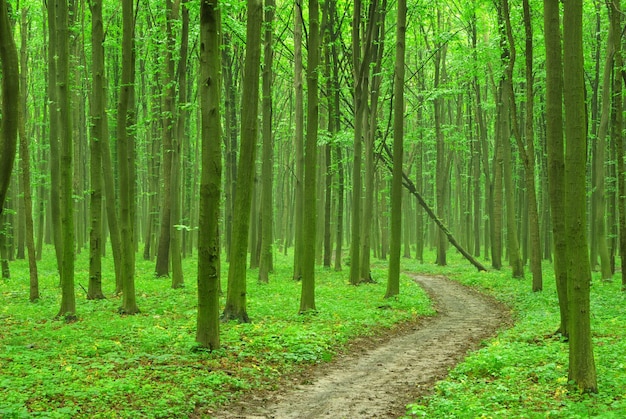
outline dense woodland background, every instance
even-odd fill
[[[30,258],[31,300],[38,299],[36,259],[41,258],[45,244],[55,245],[63,298],[59,316],[76,317],[75,254],[90,252],[88,299],[123,293],[121,313],[134,314],[140,310],[134,295],[135,257],[153,262],[155,276],[170,277],[173,289],[197,278],[183,277],[182,258],[198,258],[198,345],[219,348],[218,297],[220,263],[229,263],[227,297],[222,317],[247,322],[245,268],[259,268],[259,281],[270,282],[276,253],[293,254],[293,279],[302,279],[301,313],[315,309],[314,264],[348,272],[351,284],[387,279],[371,275],[371,258],[384,259],[396,255],[445,266],[450,241],[478,267],[510,270],[513,277],[522,277],[529,266],[534,292],[543,289],[542,261],[555,259],[557,283],[568,268],[582,272],[587,307],[590,269],[601,271],[604,280],[619,271],[620,240],[624,239],[622,111],[622,9],[619,1],[566,2],[561,37],[558,2],[528,0],[390,1],[386,0],[301,2],[265,1],[59,1],[2,0],[2,31],[10,30],[19,51],[19,100],[3,101],[3,125],[18,111],[19,150],[1,220],[0,246],[3,276],[8,279],[12,260]],[[585,391],[597,390],[591,350],[583,352],[583,376],[571,376]],[[561,282],[562,333],[577,335],[578,320],[567,323],[568,287]],[[560,88],[564,87],[565,132],[573,128],[579,151],[570,135],[564,155]],[[386,297],[398,295],[397,268],[392,257]],[[562,224],[581,202],[588,221]],[[565,243],[581,243],[583,256],[564,258]],[[561,130],[560,160],[550,156],[555,130]],[[100,257],[115,258],[115,271],[103,270]],[[3,81],[6,87],[17,82],[3,65]],[[581,269],[562,264],[579,259],[590,262]],[[578,202],[564,199],[565,191],[579,191]],[[436,260],[424,260],[428,248],[436,250]],[[562,232],[582,233],[568,242]]]

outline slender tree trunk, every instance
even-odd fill
[[[2,120],[0,136],[0,216],[2,211],[10,181],[17,147],[18,109],[14,104],[18,102],[19,94],[19,64],[17,50],[11,27],[6,0],[0,0],[0,62],[2,73]]]
[[[302,286],[299,313],[316,310],[315,299],[315,253],[317,214],[316,202],[317,198],[316,186],[317,166],[317,151],[319,108],[318,89],[318,76],[320,57],[320,31],[319,4],[318,0],[309,0],[309,40],[307,74],[307,127],[305,151],[304,196],[304,217],[307,221],[304,225],[303,237],[304,241],[301,260],[302,264]]]
[[[224,44],[222,48],[222,71],[225,94],[224,113],[225,122],[224,127],[225,157],[225,184],[224,191],[225,207],[224,211],[225,233],[225,239],[224,243],[226,250],[226,255],[227,261],[229,261],[232,238],[232,231],[234,203],[237,173],[237,142],[238,136],[237,127],[236,94],[237,88],[235,80],[236,72],[238,67],[233,45],[230,39],[230,35],[226,32],[223,36]]]
[[[181,171],[181,151],[186,133],[186,123],[189,114],[187,100],[187,71],[189,24],[189,11],[187,7],[187,0],[181,5],[182,25],[181,34],[180,55],[177,74],[179,90],[179,107],[175,133],[172,143],[172,197],[171,220],[170,255],[172,271],[172,289],[184,287],[184,281],[182,265],[182,229],[178,226],[183,225],[181,204],[183,187]]]
[[[446,205],[445,200],[445,191],[447,187],[447,174],[445,160],[445,143],[442,130],[442,109],[443,105],[441,97],[436,97],[433,102],[434,110],[434,117],[436,144],[436,169],[435,173],[436,181],[436,208],[437,216],[441,219],[445,218],[444,210]],[[446,238],[442,231],[438,229],[437,234],[437,265],[444,266],[447,264],[446,257]],[[436,44],[435,61],[434,88],[437,89],[440,83],[441,75],[442,58],[443,52],[440,50],[446,47]],[[438,30],[442,31],[441,24],[441,10],[437,9]]]
[[[533,280],[532,290],[536,292],[543,290],[543,278],[541,262],[541,240],[539,224],[539,216],[535,183],[535,159],[534,136],[534,81],[533,58],[533,35],[529,0],[523,0],[524,20],[526,38],[525,58],[526,66],[526,110],[525,133],[526,142],[524,149],[521,139],[516,138],[518,142],[518,147],[524,163],[526,175],[526,191],[528,203],[530,263]]]
[[[51,185],[60,185],[59,126],[57,80],[57,29],[55,1],[48,1],[48,36],[49,40],[48,53],[48,94],[49,116],[49,134],[50,152],[49,156],[50,174],[50,179]],[[60,188],[50,187],[50,213],[51,217],[49,217],[53,243],[55,247],[55,253],[57,261],[57,268],[60,275],[62,268],[61,217],[61,213]]]
[[[67,0],[57,0],[56,6],[57,38],[57,89],[59,108],[60,166],[61,214],[62,236],[62,259],[61,280],[62,296],[60,310],[56,317],[63,317],[68,321],[76,320],[76,310],[74,286],[74,263],[75,247],[73,188],[73,149],[71,109],[70,99],[71,93],[69,70],[69,40],[70,34],[68,24],[68,7]]]
[[[391,192],[391,236],[390,259],[387,287],[385,298],[390,298],[399,294],[400,253],[402,218],[402,173],[404,121],[404,91],[405,57],[406,20],[407,11],[406,0],[398,0],[397,9],[396,36],[396,52],[394,74],[394,127],[392,183]],[[410,233],[405,230],[405,234]]]
[[[500,93],[501,103],[498,117],[500,133],[499,138],[501,150],[506,209],[507,235],[507,250],[509,262],[512,269],[512,277],[517,278],[524,278],[523,263],[520,255],[515,208],[515,193],[513,185],[511,140],[511,136],[519,138],[516,119],[515,99],[513,89],[513,68],[515,63],[516,53],[510,26],[509,9],[508,0],[502,0],[498,18],[501,23],[503,56],[503,64],[505,71],[500,87]],[[511,123],[515,126],[512,130]]]
[[[607,42],[607,48],[603,75],[601,115],[596,141],[595,152],[593,158],[595,160],[594,169],[594,182],[592,193],[592,199],[595,205],[595,211],[591,221],[595,227],[594,231],[597,254],[600,259],[600,263],[602,279],[612,279],[612,272],[610,262],[606,231],[606,200],[605,191],[606,173],[605,168],[606,152],[608,145],[606,138],[608,132],[611,107],[611,75],[613,67],[614,49],[613,37],[615,36],[614,29],[611,25],[609,32]]]
[[[121,83],[118,106],[118,124],[117,128],[118,144],[120,221],[122,286],[123,290],[122,303],[119,313],[132,315],[140,312],[136,302],[135,287],[135,251],[133,205],[134,197],[134,153],[132,148],[133,142],[129,132],[132,122],[131,114],[134,108],[134,51],[134,16],[132,0],[122,0],[122,17],[123,21],[122,42],[122,70]]]
[[[584,88],[582,28],[582,0],[568,0],[564,5],[563,33],[564,69],[564,97],[566,142],[565,153],[565,203],[567,210],[565,217],[567,244],[567,259],[569,322],[569,378],[581,391],[594,393],[598,391],[595,364],[592,346],[590,316],[590,302],[589,298],[591,277],[587,240],[586,201],[586,128]]]
[[[31,180],[30,163],[30,152],[26,135],[26,123],[28,118],[27,95],[28,66],[27,43],[27,39],[29,31],[27,19],[28,8],[22,7],[21,11],[20,32],[21,37],[20,54],[20,79],[19,86],[20,90],[19,121],[19,140],[21,169],[23,189],[23,201],[25,228],[25,244],[28,254],[30,287],[29,298],[32,303],[39,299],[39,286],[35,245],[34,236],[34,228],[32,210]]]
[[[334,148],[335,150],[335,159],[337,167],[337,200],[336,239],[334,271],[342,271],[344,219],[345,172],[343,158],[343,150],[341,144],[337,143]],[[331,45],[332,71],[332,77],[331,81],[332,85],[332,106],[329,104],[333,111],[329,113],[329,119],[333,119],[333,134],[337,134],[340,129],[340,97],[339,74],[339,61],[337,47],[335,41]],[[335,31],[337,16],[336,3],[332,1],[326,3],[328,8],[327,10],[331,31]],[[334,40],[337,35],[333,35]]]
[[[220,112],[220,24],[219,5],[217,0],[203,0],[200,7],[200,103],[202,115],[202,171],[199,203],[198,268],[197,280],[198,288],[198,306],[196,340],[198,346],[212,350],[220,348],[219,323],[220,245],[219,240],[220,193],[222,170]]]
[[[544,0],[544,24],[546,52],[546,128],[548,167],[548,179],[552,227],[554,240],[554,267],[560,311],[560,323],[559,332],[565,337],[569,337],[569,318],[567,281],[567,245],[565,217],[561,215],[566,213],[565,198],[565,172],[562,105],[563,85],[563,68],[560,23],[559,0]]]
[[[615,74],[613,88],[613,117],[612,130],[617,152],[615,158],[617,162],[617,184],[618,192],[617,203],[619,216],[618,220],[619,246],[619,252],[621,263],[622,290],[626,292],[626,166],[624,162],[623,118],[623,58],[620,37],[614,37],[615,53],[614,68]],[[620,28],[613,33],[621,33],[621,0],[612,0],[610,11],[611,21],[614,28]]]
[[[90,257],[88,299],[101,299],[105,298],[102,288],[102,253],[103,237],[102,214],[102,194],[103,190],[102,183],[102,149],[101,144],[104,133],[105,113],[104,100],[106,92],[104,85],[104,35],[102,13],[102,2],[97,0],[90,2],[92,18],[92,70],[91,117],[91,144],[90,151],[91,161],[90,170],[91,188],[90,211]]]
[[[354,83],[354,135],[352,185],[351,245],[350,250],[350,284],[357,285],[360,279],[361,241],[361,203],[362,185],[361,176],[362,154],[363,130],[363,120],[365,103],[363,103],[364,78],[363,75],[364,70],[361,69],[363,60],[360,53],[361,49],[361,10],[362,4],[361,0],[355,0],[354,5],[354,13],[352,27],[352,40]]]
[[[294,69],[295,73],[294,77],[295,99],[295,134],[294,138],[295,146],[295,211],[294,228],[295,232],[294,249],[294,268],[293,279],[300,280],[302,276],[301,258],[302,254],[304,219],[304,194],[303,190],[304,174],[304,118],[303,95],[303,85],[302,74],[303,70],[302,59],[302,8],[300,2],[295,2],[294,55]]]
[[[173,57],[173,52],[175,45],[175,40],[171,22],[176,14],[172,0],[166,0],[166,47],[164,62],[165,68],[164,72],[165,76],[165,92],[163,100],[163,113],[161,117],[163,124],[162,130],[163,178],[163,192],[161,202],[161,219],[155,271],[156,277],[164,277],[169,276],[170,252],[172,229],[172,196],[179,187],[172,184],[172,171],[176,154],[173,143],[175,118],[175,97],[176,93],[175,70],[175,63]]]
[[[250,221],[247,215],[250,214],[252,194],[254,190],[252,185],[255,168],[258,128],[257,118],[258,112],[259,86],[261,46],[261,26],[263,18],[263,5],[261,0],[247,0],[247,18],[246,51],[243,86],[243,97],[247,99],[242,103],[241,132],[241,145],[238,172],[238,177],[234,208],[234,213],[243,215],[239,222],[233,224],[233,228],[228,281],[227,299],[223,315],[224,320],[236,320],[240,322],[249,322],[246,306],[246,267],[249,227]]]
[[[275,0],[266,0],[265,9],[265,45],[263,75],[263,133],[262,186],[262,219],[261,232],[262,236],[259,272],[259,282],[269,283],[269,274],[273,269],[273,225],[274,221],[273,204],[273,177],[274,151],[272,127],[272,89],[273,67],[273,28]]]

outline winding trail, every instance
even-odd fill
[[[406,404],[431,390],[434,383],[447,375],[449,369],[462,360],[468,351],[477,348],[482,340],[494,335],[496,331],[510,320],[508,310],[496,301],[460,284],[442,277],[413,275],[414,279],[422,286],[434,301],[438,313],[435,317],[426,318],[403,333],[365,352],[343,356],[332,363],[318,366],[305,380],[288,389],[259,396],[253,395],[233,404],[217,414],[216,418],[280,419],[295,418],[395,418],[404,414]]]

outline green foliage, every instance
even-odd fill
[[[245,390],[276,387],[279,377],[308,365],[330,361],[355,336],[375,335],[399,322],[411,321],[424,314],[433,313],[425,293],[407,277],[402,278],[402,295],[396,300],[384,302],[384,283],[355,287],[348,285],[347,273],[319,269],[316,274],[318,313],[298,315],[300,283],[291,280],[291,259],[277,254],[275,272],[266,286],[256,282],[257,271],[248,271],[248,312],[252,320],[250,324],[227,323],[222,325],[222,349],[212,352],[194,352],[196,316],[195,260],[186,260],[184,266],[188,287],[172,290],[168,281],[153,278],[153,263],[137,259],[137,294],[142,312],[135,316],[118,316],[119,297],[108,294],[108,300],[87,301],[77,283],[79,321],[70,324],[53,320],[59,305],[58,279],[52,249],[48,249],[40,265],[41,299],[36,305],[28,303],[28,267],[24,260],[12,264],[13,280],[0,282],[2,305],[0,312],[0,418],[19,418],[37,416],[64,418],[74,416],[97,418],[115,417],[136,418],[158,418],[187,417],[194,412],[208,412]],[[77,257],[76,281],[85,287],[88,280],[88,254],[84,252]],[[110,292],[114,291],[113,270],[110,258],[105,258],[104,290]],[[373,276],[384,279],[385,265],[373,267]],[[223,273],[223,286],[225,291],[226,277]]]
[[[532,294],[530,276],[524,280],[511,280],[509,271],[476,273],[455,260],[451,265],[438,271],[464,283],[487,292],[512,307],[516,326],[502,332],[495,338],[483,343],[482,348],[468,356],[464,361],[451,371],[449,377],[436,385],[433,395],[423,398],[408,406],[406,418],[417,417],[458,418],[502,417],[521,418],[583,418],[591,417],[614,418],[621,417],[626,408],[626,376],[625,372],[626,345],[624,337],[626,326],[626,315],[623,310],[626,297],[620,290],[620,284],[603,282],[597,276],[592,287],[592,327],[594,348],[600,391],[598,395],[584,395],[569,391],[568,383],[568,344],[553,332],[558,328],[558,306],[552,266],[544,263],[544,292]]]

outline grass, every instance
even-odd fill
[[[154,279],[152,262],[137,261],[137,285],[140,316],[121,317],[117,313],[119,298],[112,296],[112,266],[106,265],[105,289],[110,299],[88,302],[77,284],[78,322],[70,324],[53,320],[60,303],[58,279],[51,249],[40,264],[42,299],[36,304],[28,303],[28,273],[25,261],[12,262],[12,279],[0,282],[0,418],[47,417],[132,418],[187,417],[200,412],[207,415],[221,404],[252,388],[270,389],[278,385],[280,377],[329,360],[357,336],[370,336],[433,311],[424,293],[407,276],[402,277],[400,298],[385,302],[386,263],[375,261],[372,274],[380,283],[356,287],[348,285],[348,267],[342,273],[317,269],[317,315],[298,315],[300,284],[291,280],[291,258],[277,256],[276,271],[267,286],[256,283],[257,270],[248,271],[248,287],[250,324],[223,323],[221,336],[223,348],[212,353],[193,353],[196,309],[195,264],[192,258],[185,262],[185,289],[171,290],[168,279]],[[516,325],[490,340],[450,372],[450,376],[436,385],[433,394],[408,405],[405,418],[427,417],[432,418],[621,418],[626,410],[626,295],[621,291],[618,276],[613,283],[602,282],[595,274],[592,289],[592,323],[599,388],[598,395],[585,395],[570,391],[567,380],[568,345],[552,335],[558,324],[557,302],[551,265],[544,264],[544,292],[532,294],[529,272],[525,280],[511,280],[509,270],[480,273],[450,250],[447,268],[403,259],[403,269],[413,272],[442,274],[492,295],[512,307]],[[87,256],[84,252],[77,260],[77,283],[87,286]]]
[[[209,353],[193,353],[196,311],[195,259],[184,261],[186,288],[173,290],[168,279],[157,279],[153,277],[154,263],[138,260],[136,284],[140,315],[123,317],[116,313],[121,300],[111,294],[114,289],[111,259],[105,259],[104,291],[110,298],[100,301],[87,301],[80,285],[87,287],[88,257],[86,251],[77,256],[76,273],[77,313],[80,321],[69,324],[54,319],[60,304],[60,293],[52,249],[48,249],[39,265],[41,300],[34,304],[28,302],[28,269],[25,260],[11,263],[11,279],[0,282],[0,418],[44,417],[49,418],[87,417],[92,418],[163,418],[188,417],[193,414],[207,416],[221,404],[252,388],[269,389],[276,386],[280,377],[311,365],[331,360],[336,353],[346,350],[348,341],[358,336],[372,336],[401,322],[410,321],[433,312],[425,293],[406,276],[401,277],[402,296],[391,301],[385,301],[386,264],[378,262],[373,266],[373,275],[379,283],[356,287],[348,285],[348,269],[341,272],[318,269],[316,275],[316,301],[319,312],[314,315],[298,315],[300,284],[291,280],[291,258],[277,256],[275,272],[268,285],[257,284],[257,270],[248,270],[248,311],[253,323],[246,324],[228,323],[221,326],[222,349]]]
[[[568,344],[552,334],[559,324],[558,306],[552,266],[544,263],[544,291],[539,293],[531,293],[531,275],[526,271],[526,280],[511,279],[509,268],[500,272],[476,273],[450,252],[452,263],[446,268],[422,267],[434,272],[442,274],[490,294],[512,307],[516,326],[500,333],[496,338],[484,343],[481,349],[469,355],[466,360],[451,371],[449,377],[437,384],[433,394],[408,406],[406,418],[424,417],[435,418],[623,418],[626,411],[626,294],[621,291],[621,276],[615,275],[613,282],[602,282],[598,273],[593,275],[591,314],[594,351],[598,377],[599,393],[595,395],[580,394],[568,384]]]

